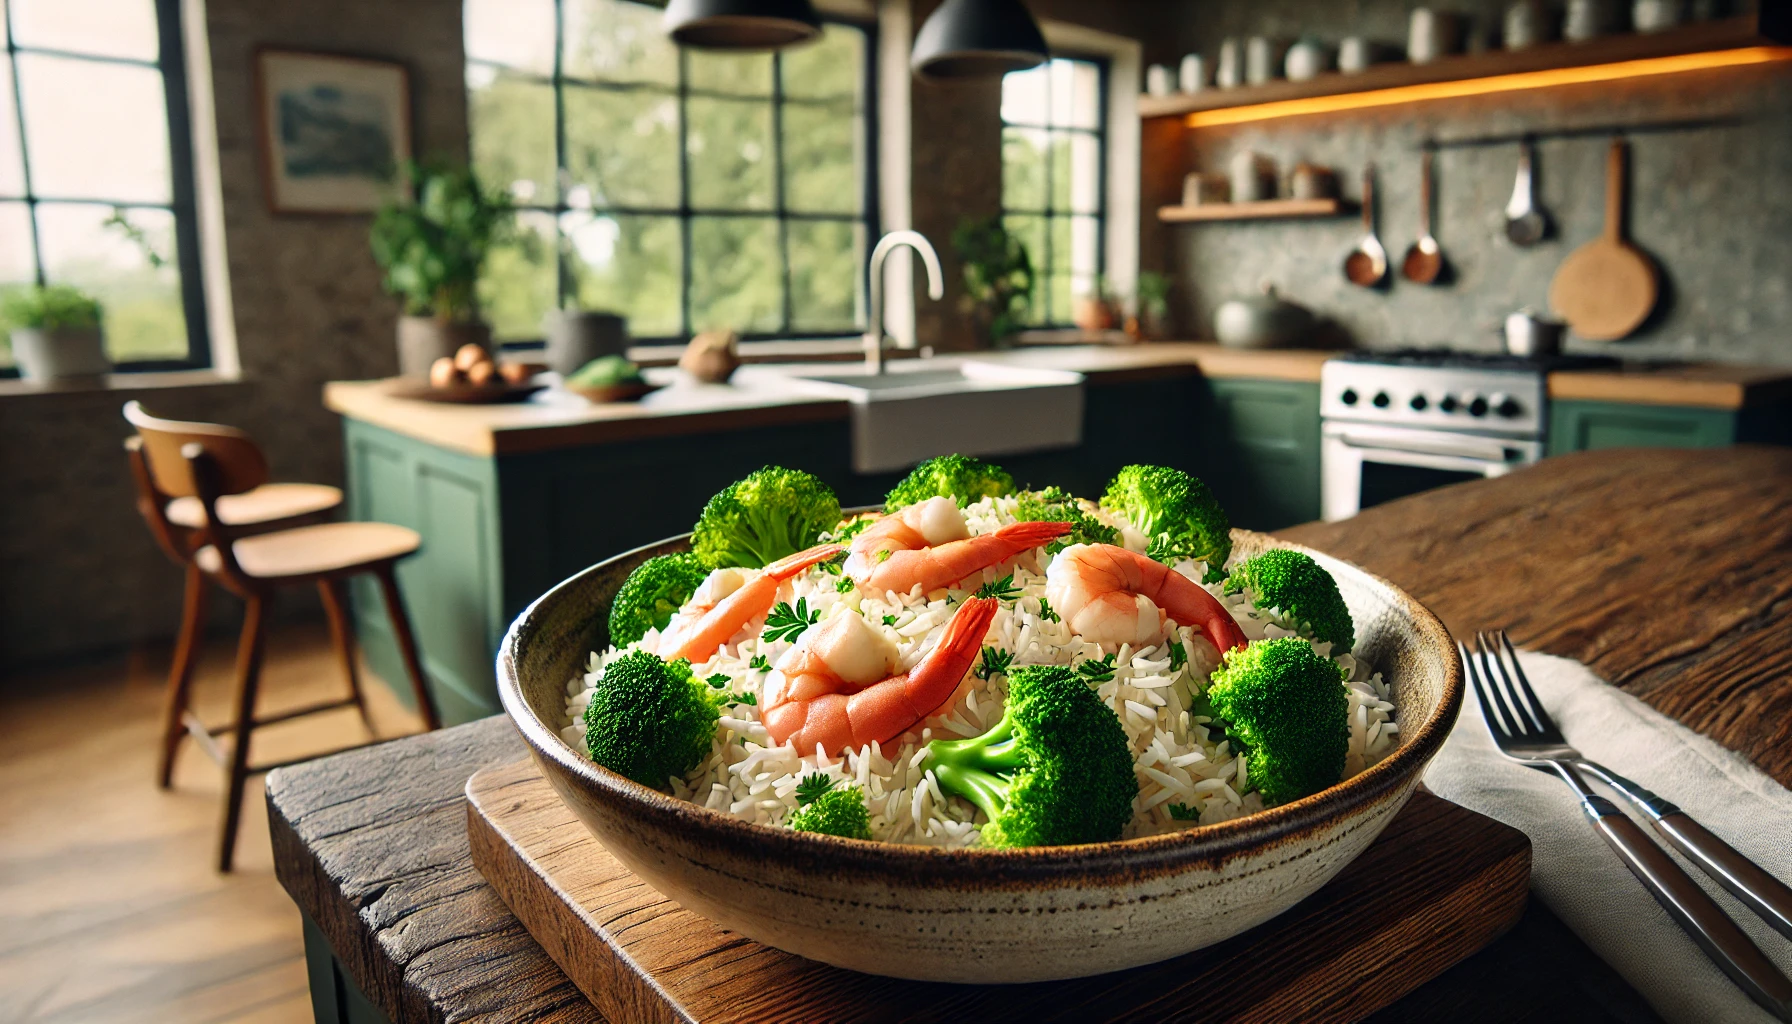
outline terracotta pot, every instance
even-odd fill
[[[476,344],[490,352],[492,348],[492,331],[489,324],[444,322],[432,317],[402,316],[397,323],[399,374],[405,377],[427,378],[432,364],[439,358],[452,356],[465,344]]]
[[[104,352],[101,328],[64,328],[47,329],[29,328],[14,328],[10,333],[12,352],[24,380],[47,381],[101,375],[110,371],[112,365]]]
[[[973,983],[1014,983],[1087,976],[1150,963],[1223,941],[1275,916],[1318,889],[1368,846],[1405,803],[1455,722],[1463,699],[1460,661],[1447,631],[1431,613],[1391,584],[1347,563],[1309,550],[1334,576],[1357,626],[1358,652],[1381,671],[1393,690],[1404,742],[1387,758],[1351,779],[1311,796],[1238,819],[1164,835],[1078,846],[956,851],[844,839],[752,824],[645,787],[595,764],[559,736],[568,680],[582,674],[591,650],[605,643],[605,609],[631,570],[649,557],[688,549],[686,536],[610,558],[555,587],[523,612],[504,637],[497,663],[500,698],[552,787],[613,856],[656,889],[722,926],[791,953],[854,970],[910,979]],[[1288,545],[1266,535],[1234,530],[1234,560]]]
[[[1086,331],[1102,331],[1114,329],[1118,318],[1113,304],[1105,299],[1092,296],[1081,296],[1074,300],[1072,321],[1079,328]]]

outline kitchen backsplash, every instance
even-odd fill
[[[1214,309],[1269,282],[1325,319],[1332,337],[1366,347],[1439,346],[1486,350],[1500,347],[1495,325],[1520,306],[1546,308],[1549,281],[1565,256],[1602,229],[1607,134],[1551,137],[1557,132],[1631,125],[1630,236],[1661,267],[1662,293],[1656,311],[1634,337],[1612,348],[1571,341],[1570,348],[1638,356],[1792,364],[1792,66],[1783,63],[1190,130],[1188,168],[1223,173],[1234,153],[1249,148],[1273,159],[1284,174],[1302,159],[1338,169],[1346,198],[1360,199],[1362,167],[1378,165],[1379,233],[1397,269],[1388,291],[1364,291],[1345,282],[1341,262],[1361,234],[1360,218],[1216,223],[1177,227],[1165,233],[1178,283],[1176,317],[1182,332],[1210,338]],[[1191,4],[1185,41],[1210,57],[1225,36],[1314,34],[1330,43],[1355,32],[1396,42],[1412,5],[1398,2],[1332,3],[1325,0],[1260,0],[1251,4]],[[1512,191],[1519,153],[1516,143],[1454,147],[1448,141],[1524,133],[1536,132],[1539,200],[1555,223],[1550,239],[1530,249],[1516,248],[1504,236],[1504,208]],[[1398,278],[1397,261],[1418,233],[1418,183],[1422,143],[1431,138],[1447,143],[1437,154],[1434,232],[1450,264],[1444,284],[1424,288]],[[1704,126],[1650,131],[1666,122],[1705,122]],[[1486,18],[1502,4],[1462,5]]]

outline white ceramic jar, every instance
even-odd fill
[[[1244,80],[1243,46],[1237,38],[1226,38],[1221,44],[1215,74],[1215,84],[1223,89],[1235,88],[1243,84]]]
[[[1507,50],[1520,50],[1549,41],[1550,33],[1549,13],[1541,0],[1518,0],[1508,7],[1504,19],[1503,44]]]
[[[1207,69],[1205,59],[1199,54],[1188,54],[1183,57],[1179,66],[1178,84],[1181,92],[1190,94],[1202,91],[1207,86]]]
[[[1322,42],[1310,38],[1304,38],[1289,48],[1285,61],[1285,74],[1290,81],[1308,81],[1330,69],[1330,51]]]
[[[1632,10],[1632,24],[1638,33],[1654,33],[1668,31],[1682,23],[1685,16],[1685,4],[1680,0],[1635,0]]]
[[[1422,7],[1412,10],[1409,23],[1408,56],[1413,64],[1426,64],[1453,53],[1459,48],[1462,24],[1457,15]]]
[[[1564,18],[1563,35],[1569,41],[1583,41],[1603,36],[1612,30],[1614,6],[1611,0],[1569,0]]]
[[[1250,37],[1246,47],[1245,76],[1247,83],[1257,86],[1266,83],[1280,76],[1287,45],[1282,41],[1263,36]]]

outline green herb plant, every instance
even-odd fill
[[[966,294],[963,303],[964,311],[972,315],[990,345],[999,344],[1020,330],[1035,288],[1035,272],[1025,245],[1008,231],[999,216],[987,220],[962,222],[952,235],[952,246],[963,263]]]
[[[50,331],[66,329],[91,329],[99,326],[103,315],[102,307],[98,301],[75,287],[64,285],[37,286],[33,285],[8,291],[0,299],[0,323],[8,329],[26,328]]]
[[[485,187],[470,168],[439,162],[410,165],[409,173],[413,194],[408,201],[386,203],[375,216],[369,237],[374,258],[385,274],[385,289],[403,300],[406,314],[432,317],[444,322],[474,323],[479,316],[476,289],[480,271],[492,247],[510,237],[513,227],[514,206],[506,193]]]

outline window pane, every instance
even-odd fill
[[[865,246],[863,225],[848,222],[791,220],[788,224],[792,325],[793,330],[806,332],[857,331],[862,321],[859,292]]]
[[[499,340],[535,339],[542,336],[542,321],[545,314],[556,306],[558,290],[555,222],[553,214],[537,211],[519,211],[517,218],[517,236],[505,244],[492,247],[482,271],[478,291],[482,312]]]
[[[783,289],[776,219],[696,217],[692,222],[692,329],[734,329],[744,334],[778,331],[782,326]]]
[[[1096,137],[1076,133],[1057,135],[1054,140],[1054,210],[1073,210],[1080,213],[1095,213],[1101,210],[1101,148]]]
[[[506,188],[518,202],[529,204],[551,204],[557,201],[555,158],[555,112],[552,86],[500,73],[488,66],[467,67],[471,145],[474,167],[488,185]]]
[[[488,61],[549,76],[553,71],[555,30],[553,0],[466,0],[464,8],[464,35],[466,55],[469,59]]]
[[[74,284],[96,296],[103,305],[107,353],[116,361],[186,358],[189,350],[187,330],[181,303],[174,239],[174,217],[168,210],[131,208],[125,214],[165,264],[160,269],[154,266],[142,247],[118,230],[103,225],[113,210],[100,205],[39,204],[37,218],[46,278],[52,283]]]
[[[153,69],[22,53],[18,58],[33,189],[38,195],[156,203],[170,200],[169,148],[161,74]]]
[[[1028,317],[1031,322],[1041,322],[1043,315],[1043,298],[1046,272],[1045,219],[1041,217],[1011,215],[1004,218],[1005,225],[1010,234],[1018,239],[1029,256],[1035,275],[1035,290]]]
[[[624,206],[674,208],[678,206],[677,100],[674,96],[646,90],[607,90],[568,85],[563,90],[566,120],[567,168],[571,181],[584,189],[567,200],[573,206]]]
[[[848,103],[822,105],[786,104],[783,110],[785,205],[789,210],[856,214],[862,206],[859,169],[862,126]]]
[[[1068,239],[1067,248],[1057,250],[1056,262],[1061,265],[1053,269],[1061,271],[1066,266],[1074,276],[1093,277],[1101,272],[1101,223],[1097,218],[1078,216],[1067,219],[1061,218],[1053,223],[1068,226]]]
[[[1069,275],[1061,274],[1053,274],[1049,279],[1048,288],[1049,315],[1045,322],[1056,325],[1073,323],[1072,307],[1075,296]]]
[[[643,4],[613,0],[563,0],[564,34],[563,73],[573,77],[633,82],[650,82],[676,86],[678,76],[678,50],[663,30],[661,11]]]
[[[681,334],[682,244],[679,222],[675,217],[600,216],[582,212],[564,214],[561,223],[569,243],[569,267],[576,283],[579,308],[620,313],[628,318],[628,330],[633,337],[665,337]]]
[[[1055,60],[1046,65],[1050,71],[1051,113],[1053,125],[1094,129],[1100,125],[1100,86],[1099,69],[1095,64],[1081,61]]]
[[[770,101],[724,100],[691,96],[687,101],[690,200],[693,207],[724,210],[767,209],[773,206],[771,129],[772,109]]]
[[[1046,209],[1046,153],[1049,136],[1045,131],[1019,128],[1004,128],[1003,133],[1003,206],[1008,209],[1038,211]]]
[[[158,58],[159,46],[156,14],[152,0],[12,0],[11,18],[14,41],[19,46],[61,50],[70,52],[153,61]]]
[[[824,25],[822,37],[815,43],[788,50],[781,55],[782,89],[786,97],[858,99],[865,65],[865,34],[859,30],[838,25]]]
[[[22,157],[20,147],[10,59],[5,53],[0,53],[0,195],[24,196]],[[5,14],[4,0],[0,0],[0,16]]]
[[[29,215],[27,207],[22,203],[0,203],[0,293],[21,286],[33,283],[35,275],[31,249]],[[7,331],[0,331],[0,368],[14,365]]]
[[[1025,71],[1010,73],[1003,77],[1001,117],[1004,122],[1043,125],[1048,123],[1048,64]]]
[[[690,88],[741,96],[769,97],[772,92],[773,57],[769,54],[733,54],[687,50],[686,55]]]

